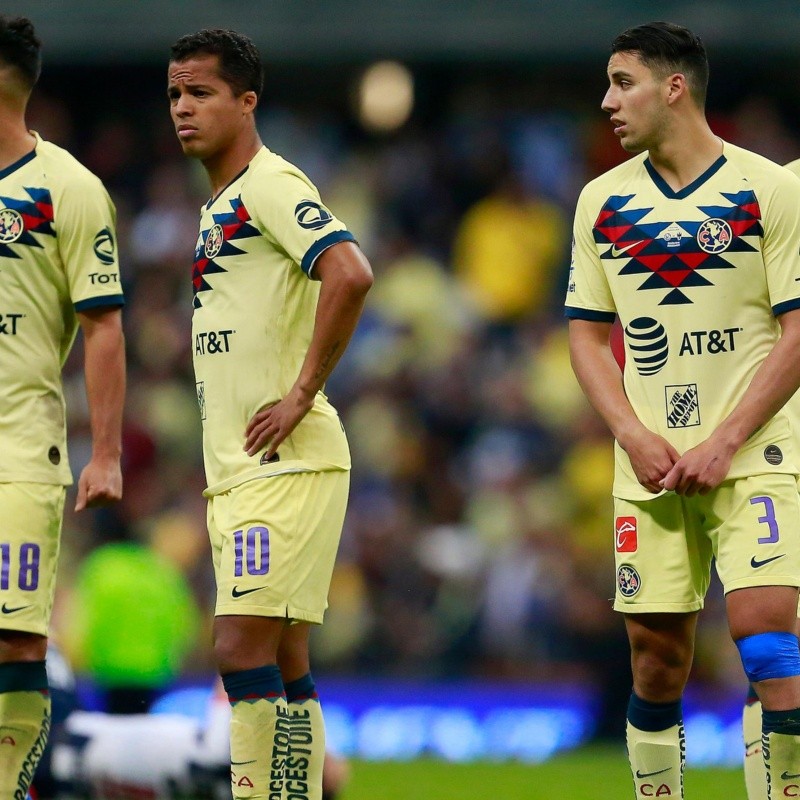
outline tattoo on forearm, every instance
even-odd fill
[[[337,354],[339,350],[341,342],[336,340],[331,346],[327,352],[323,356],[319,367],[315,374],[315,379],[321,378],[327,375],[332,361]]]

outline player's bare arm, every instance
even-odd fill
[[[580,384],[590,402],[607,424],[615,438],[628,455],[639,482],[650,492],[657,493],[662,490],[660,482],[671,469],[680,456],[670,443],[644,426],[636,416],[625,394],[621,372],[613,355],[609,343],[611,323],[571,319],[569,323],[570,354],[573,368]]]
[[[800,360],[796,357],[800,343],[800,308],[782,314],[779,318],[782,330],[782,336],[756,371],[750,384],[736,407],[731,413],[704,442],[689,450],[681,457],[662,481],[663,488],[687,495],[704,494],[717,486],[725,479],[734,455],[749,437],[778,411],[797,390],[800,385]]]
[[[106,308],[79,312],[78,316],[84,338],[85,378],[92,436],[92,457],[79,477],[76,511],[117,501],[122,497],[121,454],[121,432],[126,378],[124,344],[120,308]]]
[[[281,444],[313,406],[315,398],[341,357],[354,331],[363,308],[365,298],[374,280],[369,263],[359,248],[351,242],[341,242],[324,251],[314,265],[313,276],[322,282],[312,339],[299,376],[289,393],[279,402],[258,411],[249,422],[246,431],[245,451],[252,456],[269,443],[265,458],[271,458]]]

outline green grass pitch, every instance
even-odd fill
[[[466,764],[454,764],[433,760],[422,760],[407,762],[351,762],[352,775],[340,800],[573,800],[635,800],[632,783],[623,746],[617,747],[590,747],[569,752],[537,765],[483,762]],[[742,800],[746,797],[742,769],[705,769],[688,767],[685,774],[685,793],[688,800]]]

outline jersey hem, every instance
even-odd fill
[[[795,298],[795,299],[778,303],[772,307],[773,313],[776,317],[786,312],[800,308],[800,298]]]
[[[663,490],[657,494],[650,493],[642,487],[640,495],[632,486],[630,491],[618,488],[616,484],[612,487],[612,497],[616,499],[632,502],[645,502],[662,497],[668,490]],[[795,468],[788,468],[784,469],[763,470],[750,472],[734,473],[727,475],[720,485],[726,482],[746,479],[752,477],[758,477],[764,475],[773,475],[778,474],[800,476],[800,472]]]
[[[66,476],[60,479],[54,479],[51,477],[44,477],[25,475],[18,472],[10,473],[6,473],[0,472],[0,483],[23,484],[28,483],[49,485],[67,487],[73,485],[74,479],[71,474],[68,478]]]
[[[236,475],[223,481],[209,485],[203,492],[203,496],[208,498],[225,492],[249,481],[261,478],[272,477],[281,475],[308,472],[349,471],[350,465],[333,464],[328,462],[303,462],[295,461],[272,464],[267,467],[258,467]]]
[[[108,295],[95,297],[79,301],[73,304],[76,311],[83,311],[89,309],[105,307],[118,307],[126,305],[122,294]]]
[[[303,257],[300,266],[304,273],[309,276],[317,258],[327,249],[334,245],[344,241],[356,243],[356,240],[352,233],[345,229],[331,232],[317,241],[311,246]]]
[[[616,318],[616,312],[611,312],[585,309],[572,306],[565,306],[564,313],[565,317],[572,319],[579,319],[587,321],[600,322],[614,322]]]

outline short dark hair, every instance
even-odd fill
[[[32,89],[38,79],[41,69],[41,42],[36,36],[33,24],[29,19],[21,17],[13,18],[0,14],[0,61],[17,69],[28,88]]]
[[[698,106],[703,107],[705,103],[709,76],[709,67],[705,47],[700,37],[685,27],[673,23],[663,22],[653,22],[630,28],[618,35],[611,44],[611,54],[622,52],[634,52],[638,55],[642,63],[656,73],[665,76],[674,72],[682,72],[687,78],[691,94]]]
[[[263,88],[263,68],[259,52],[250,38],[235,31],[226,29],[204,29],[196,33],[183,36],[171,46],[171,61],[181,62],[199,54],[217,55],[219,57],[220,77],[226,82],[237,97],[247,91],[253,91],[259,98]]]

